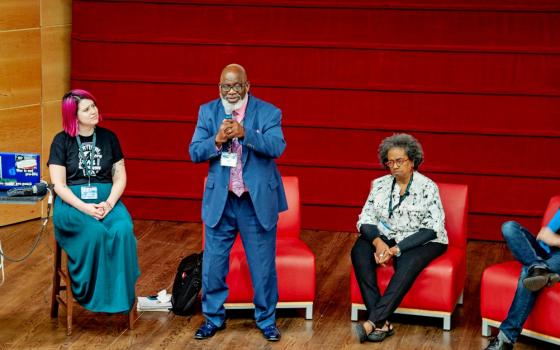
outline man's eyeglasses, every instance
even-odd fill
[[[237,83],[232,85],[230,84],[219,84],[219,86],[222,92],[226,93],[230,91],[233,88],[234,91],[239,93],[240,92],[244,89],[247,84],[246,83],[240,84],[241,83]]]
[[[402,166],[405,162],[409,161],[411,159],[405,158],[407,159],[400,158],[399,159],[393,160],[388,161],[384,163],[388,168],[392,168],[396,165],[398,167]]]

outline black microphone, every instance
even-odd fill
[[[7,196],[11,197],[34,196],[42,196],[46,195],[47,191],[47,184],[43,182],[39,182],[31,186],[25,186],[13,188],[6,192]]]
[[[233,140],[229,139],[225,142],[224,147],[225,145],[225,149],[230,149],[232,141]],[[232,120],[232,112],[229,112],[231,113],[225,115],[224,120]]]

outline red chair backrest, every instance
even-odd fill
[[[282,180],[286,195],[288,204],[288,210],[280,213],[277,229],[277,237],[288,237],[299,238],[301,227],[301,209],[299,189],[299,179],[294,176],[282,177]]]
[[[449,241],[449,245],[461,248],[466,248],[467,228],[468,202],[468,186],[463,184],[459,184],[437,183],[439,190],[441,199],[445,214],[445,225]]]
[[[556,214],[560,207],[560,195],[559,195],[552,197],[549,202],[548,206],[543,217],[542,224],[543,227],[547,225],[555,214]]]
[[[277,237],[290,237],[299,238],[301,227],[301,208],[299,190],[299,179],[294,176],[288,176],[286,177],[282,177],[282,180],[288,203],[288,210],[280,213],[277,228]],[[203,224],[202,229],[203,238],[202,245],[204,247],[205,228]],[[206,177],[203,184],[206,185]]]

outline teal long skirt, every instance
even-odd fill
[[[135,285],[140,274],[137,255],[137,243],[133,230],[132,218],[123,203],[120,200],[103,220],[98,220],[80,211],[57,197],[55,202],[53,219],[56,239],[68,255],[68,267],[72,282],[72,291],[77,302],[88,310],[96,312],[118,313],[130,311],[135,301]],[[98,203],[107,199],[113,186],[109,183],[91,184],[98,188],[98,200],[83,200],[90,203]],[[80,185],[68,186],[76,196],[80,197]]]

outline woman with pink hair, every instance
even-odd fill
[[[97,125],[101,119],[94,96],[84,90],[74,89],[64,95],[62,101],[63,131],[57,134],[52,142],[48,163],[51,180],[57,195],[53,218],[56,239],[68,256],[68,267],[72,281],[72,291],[77,302],[90,311],[112,313],[129,312],[135,303],[135,284],[140,274],[137,258],[137,245],[131,217],[120,198],[126,186],[126,173],[123,154],[118,139],[114,133]]]

